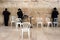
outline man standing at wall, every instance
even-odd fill
[[[56,7],[54,9],[53,7],[52,15],[51,16],[53,25],[54,27],[54,21],[55,23],[57,19],[59,14]]]
[[[9,17],[10,13],[7,9],[6,7],[4,12],[3,10],[4,21],[4,25],[7,26],[8,26]]]
[[[23,13],[21,9],[19,7],[17,14],[19,19],[20,17],[22,21],[23,19]]]

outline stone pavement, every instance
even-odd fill
[[[60,40],[60,28],[59,27],[55,28],[51,27],[44,27],[42,28],[31,28],[31,33],[30,40]],[[21,30],[20,29],[22,28],[19,28],[19,31],[17,31],[15,27],[11,28],[10,26],[8,27],[1,26],[0,29],[0,40],[21,40]],[[27,36],[27,32],[25,35],[24,33],[24,40],[28,40]]]

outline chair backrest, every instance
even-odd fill
[[[36,20],[38,22],[42,22],[43,21],[42,18],[37,17]]]
[[[23,27],[24,28],[30,28],[31,25],[30,22],[24,22],[22,23]]]
[[[19,22],[21,21],[21,18],[16,18],[16,21]]]
[[[15,21],[16,17],[15,16],[11,16],[11,21]]]
[[[47,17],[46,20],[46,22],[50,22],[51,21],[50,18]]]

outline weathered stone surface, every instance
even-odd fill
[[[44,8],[49,7],[60,7],[59,4],[60,6],[60,1],[58,0],[1,0],[0,3],[1,3],[0,8],[1,6],[4,7],[12,7],[10,6],[15,7],[31,7],[29,8],[33,7],[31,8],[37,7],[41,8],[39,7],[46,7]],[[17,4],[18,4],[18,5],[17,6]]]
[[[53,8],[56,7],[57,7],[57,8],[59,12],[60,13],[60,5],[59,7],[60,3],[60,0],[0,0],[0,17],[1,15],[0,19],[1,17],[0,23],[3,23],[3,19],[2,12],[5,8],[9,8],[8,9],[11,13],[12,17],[13,15],[17,17],[17,14],[18,8],[21,8],[24,14],[27,14],[29,16],[34,16],[32,17],[35,18],[34,20],[33,18],[32,20],[33,23],[36,21],[36,17],[42,17],[44,20],[47,16],[50,17],[51,17],[51,13]],[[59,15],[59,19],[58,19],[60,23],[60,14]],[[10,17],[11,17],[11,16],[10,15]],[[2,20],[2,21],[1,22],[1,20]]]

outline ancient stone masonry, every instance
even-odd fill
[[[59,4],[60,6],[60,1],[58,0],[1,0],[0,3],[0,7],[12,7],[10,6],[15,7],[25,7],[34,8],[38,8],[39,6],[39,8],[43,7],[41,8],[51,7],[60,7]],[[54,6],[52,6],[52,5],[53,5]]]
[[[47,17],[49,17],[50,19],[52,10],[55,6],[58,10],[59,12],[60,13],[60,0],[0,0],[0,16],[1,20],[0,21],[0,23],[3,23],[3,21],[1,21],[2,20],[3,20],[2,16],[2,12],[5,8],[9,8],[8,9],[11,13],[11,15],[17,16],[17,14],[16,14],[18,10],[18,8],[21,8],[24,14],[27,14],[29,16],[33,16],[33,18],[40,17],[42,17],[44,19]],[[32,19],[32,22],[35,23],[36,21],[36,19]],[[59,23],[60,21],[60,14],[59,15]]]

